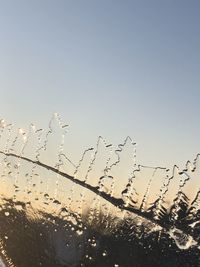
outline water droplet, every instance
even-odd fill
[[[185,250],[191,247],[192,246],[197,245],[197,243],[191,236],[184,233],[180,230],[175,228],[169,231],[169,235],[173,238],[176,244],[180,249]]]
[[[53,203],[57,205],[60,205],[62,203],[57,200],[54,200]]]
[[[107,256],[107,251],[104,251],[102,254],[104,257]]]
[[[64,217],[68,215],[68,212],[66,208],[62,208],[60,212],[60,214],[63,218]]]
[[[47,201],[49,198],[49,194],[45,193],[44,196]]]
[[[83,230],[78,229],[76,232],[79,236],[83,234]]]
[[[16,210],[20,211],[24,209],[23,208],[22,205],[18,204],[15,205]]]

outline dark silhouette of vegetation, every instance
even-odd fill
[[[5,202],[0,212],[0,217],[1,223],[0,232],[8,258],[12,259],[12,266],[27,267],[35,267],[39,266],[48,267],[111,267],[115,266],[132,267],[198,267],[199,265],[199,251],[196,247],[192,247],[187,250],[180,250],[176,245],[173,239],[169,239],[168,235],[164,232],[153,232],[146,234],[141,227],[140,235],[136,235],[137,229],[136,221],[132,220],[126,220],[116,223],[116,218],[110,216],[106,217],[100,212],[98,218],[94,218],[91,223],[87,222],[88,214],[83,215],[81,228],[83,231],[82,235],[77,234],[79,225],[44,212],[34,211],[31,217],[27,215],[27,208],[25,204],[21,202],[14,202],[11,200],[4,200]],[[22,209],[18,210],[19,205]],[[31,206],[27,207],[30,211]]]

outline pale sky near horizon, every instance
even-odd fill
[[[52,113],[56,111],[71,125],[71,131],[74,138],[74,147],[93,145],[98,135],[102,135],[108,140],[115,143],[119,142],[129,134],[138,144],[138,159],[141,164],[167,166],[184,163],[188,159],[192,160],[200,150],[200,126],[199,122],[200,106],[200,52],[200,2],[196,0],[189,1],[183,0],[164,1],[158,0],[119,1],[103,0],[67,1],[37,0],[31,1],[19,0],[0,1],[0,102],[1,112],[0,116],[20,126],[25,127],[31,122],[35,122],[45,127]]]

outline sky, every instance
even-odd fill
[[[71,147],[79,157],[80,151],[85,147],[94,145],[98,136],[102,135],[110,142],[116,144],[120,142],[128,135],[137,142],[137,155],[139,163],[154,166],[168,166],[184,164],[188,159],[193,160],[200,149],[200,126],[199,121],[200,107],[199,103],[200,95],[200,55],[199,51],[200,43],[200,2],[196,0],[191,1],[181,0],[166,1],[154,0],[122,0],[86,0],[82,1],[62,0],[55,1],[49,0],[36,0],[32,1],[18,0],[0,0],[0,105],[1,117],[23,128],[33,122],[45,128],[53,112],[58,112],[69,125],[72,138]]]

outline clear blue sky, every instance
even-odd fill
[[[183,0],[164,1],[158,0],[147,1],[90,0],[79,1],[65,0],[36,0],[32,1],[20,0],[0,0],[0,98],[1,116],[21,126],[28,125],[31,120],[45,127],[53,111],[57,111],[70,124],[76,146],[94,144],[96,137],[101,134],[110,141],[116,143],[123,139],[126,135],[130,135],[138,144],[138,156],[141,163],[152,165],[169,165],[184,162],[188,159],[193,159],[200,150],[200,125],[199,121],[200,103],[200,2],[196,0],[189,1]]]

